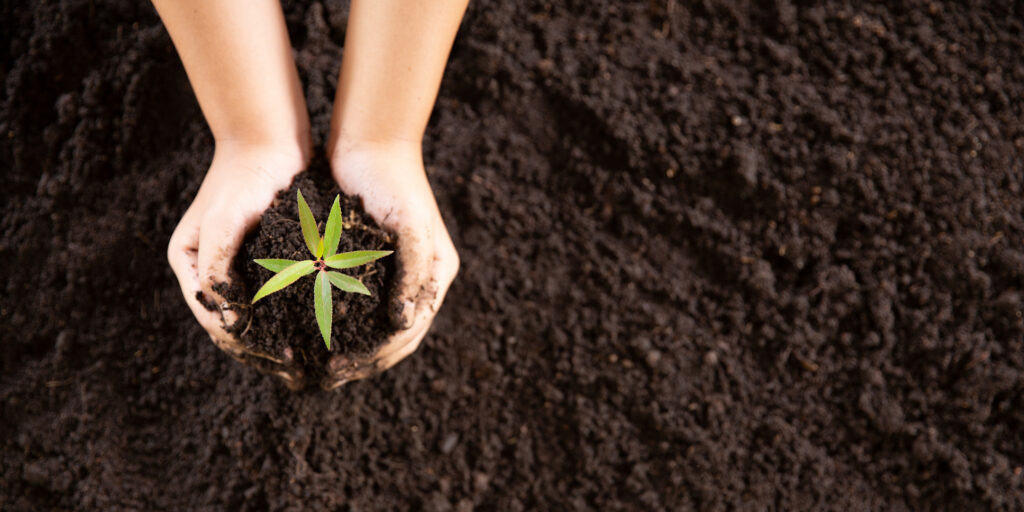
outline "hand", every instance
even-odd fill
[[[241,362],[262,367],[283,378],[290,387],[301,387],[302,374],[289,362],[245,349],[224,327],[234,325],[238,317],[225,300],[213,290],[214,283],[229,283],[229,269],[247,232],[257,224],[262,214],[271,204],[279,190],[289,187],[293,177],[306,167],[306,152],[219,142],[211,166],[195,198],[171,236],[168,248],[168,261],[178,280],[187,303],[196,318],[219,348]],[[215,308],[210,311],[203,303]]]
[[[373,357],[358,361],[344,356],[333,356],[329,362],[328,375],[321,384],[324,389],[333,389],[347,382],[372,376],[393,366],[416,350],[427,332],[459,268],[459,258],[442,218],[425,174],[419,143],[402,143],[342,144],[338,144],[331,157],[332,172],[341,189],[347,194],[361,197],[366,211],[382,228],[397,234],[397,255],[400,272],[395,293],[390,299],[392,321],[399,331],[388,339]]]

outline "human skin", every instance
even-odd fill
[[[468,0],[436,0],[420,2],[405,0],[352,0],[344,56],[333,111],[328,151],[334,176],[343,192],[362,197],[368,213],[384,228],[398,234],[397,255],[402,272],[392,306],[397,325],[405,327],[387,341],[371,361],[355,361],[336,355],[329,362],[330,374],[322,384],[326,389],[388,369],[418,348],[459,268],[459,259],[429,185],[422,160],[422,138],[439,89],[444,67]]]
[[[212,289],[216,283],[230,282],[229,270],[247,231],[254,227],[279,190],[284,189],[308,164],[312,151],[308,116],[280,5],[273,1],[207,0],[153,0],[175,44],[215,141],[214,158],[196,197],[172,235],[167,256],[190,309],[218,347],[243,362],[257,356],[291,387],[304,385],[302,372],[287,358],[282,360],[247,350],[224,328],[239,320],[225,300]],[[346,46],[328,146],[333,175],[344,192],[361,197],[368,213],[382,226],[398,234],[397,254],[402,272],[392,303],[393,319],[399,331],[368,359],[332,358],[322,387],[327,389],[386,370],[417,349],[460,265],[425,175],[420,144],[454,36],[467,0],[424,2],[393,0],[354,0],[351,7]],[[203,303],[217,306],[211,312]]]
[[[312,150],[308,116],[279,3],[193,0],[154,0],[154,4],[174,42],[215,141],[214,157],[199,191],[173,233],[168,246],[168,260],[192,312],[219,348],[244,363],[249,355],[260,357],[272,363],[274,372],[295,388],[301,384],[301,373],[286,363],[245,349],[225,328],[239,319],[212,287],[217,282],[229,282],[228,271],[246,232],[255,226],[280,189],[288,187],[293,177],[307,166]],[[212,312],[202,302],[216,306]]]

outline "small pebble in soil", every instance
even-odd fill
[[[456,445],[459,439],[459,434],[455,433],[449,433],[445,438],[442,443],[441,447],[441,451],[446,455],[452,452]]]
[[[55,341],[55,356],[57,361],[62,360],[69,352],[73,343],[73,332],[69,329],[65,329],[58,334]]]
[[[490,481],[490,477],[486,473],[480,472],[475,472],[473,476],[473,484],[474,488],[478,493],[486,490],[489,486]]]
[[[657,350],[651,350],[647,352],[645,359],[647,365],[653,368],[657,366],[662,356],[661,352]]]
[[[33,462],[31,463],[26,463],[23,467],[22,478],[27,482],[33,485],[40,486],[46,486],[49,481],[49,474],[41,464]]]
[[[718,356],[717,352],[712,350],[705,353],[704,357],[704,361],[707,365],[712,366],[716,365],[718,362]]]

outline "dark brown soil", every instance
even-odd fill
[[[331,347],[328,351],[316,322],[313,306],[313,278],[304,278],[250,306],[251,297],[274,273],[252,262],[257,258],[280,258],[304,261],[311,258],[303,239],[299,222],[296,193],[300,189],[319,224],[321,234],[335,197],[340,194],[324,158],[316,158],[307,172],[298,175],[288,190],[279,193],[276,201],[263,215],[258,226],[246,239],[235,261],[237,278],[230,287],[218,288],[239,313],[239,320],[232,329],[245,346],[280,360],[288,347],[310,382],[319,382],[331,352],[368,357],[395,331],[388,314],[395,267],[394,258],[385,258],[357,268],[338,270],[361,280],[370,292],[370,296],[332,290],[334,310]],[[341,195],[340,203],[344,228],[338,252],[361,250],[395,250],[391,238],[364,211],[358,198]]]
[[[196,191],[213,146],[172,45],[148,2],[2,2],[0,141],[0,510],[365,510],[933,510],[1024,509],[1024,197],[1024,12],[1012,1],[856,2],[829,0],[808,9],[785,0],[473,2],[455,47],[424,147],[429,176],[462,258],[462,271],[421,350],[391,371],[333,392],[296,392],[217,351],[193,320],[163,256],[168,237]],[[319,144],[326,134],[344,31],[344,2],[288,2],[286,12]]]

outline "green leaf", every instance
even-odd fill
[[[320,259],[321,258],[324,252],[324,239],[320,236],[315,253],[315,258]]]
[[[328,350],[330,350],[330,344],[332,325],[332,317],[333,309],[331,288],[328,282],[327,271],[320,271],[317,276],[314,286],[314,304],[316,317],[319,328]]]
[[[283,259],[255,259],[254,262],[263,267],[273,272],[280,272],[297,261],[293,260]]]
[[[257,292],[252,301],[254,303],[260,299],[268,295],[278,291],[293,283],[300,278],[311,273],[315,270],[314,261],[308,260],[304,260],[290,265],[267,281]]]
[[[322,274],[326,273],[327,277],[332,284],[343,291],[351,293],[357,293],[365,295],[371,295],[368,289],[358,280],[350,276],[338,272],[330,271],[326,272],[322,271]]]
[[[354,267],[368,263],[393,253],[393,251],[355,251],[337,254],[324,259],[324,262],[332,268],[341,269]]]
[[[337,196],[330,211],[328,219],[325,227],[324,240],[325,250],[323,256],[328,257],[333,256],[337,251],[342,231],[342,225],[340,205],[340,196]]]
[[[305,242],[311,254],[318,258],[317,249],[320,237],[318,228],[314,217],[300,190],[297,192],[297,198],[299,215],[302,232]]]

